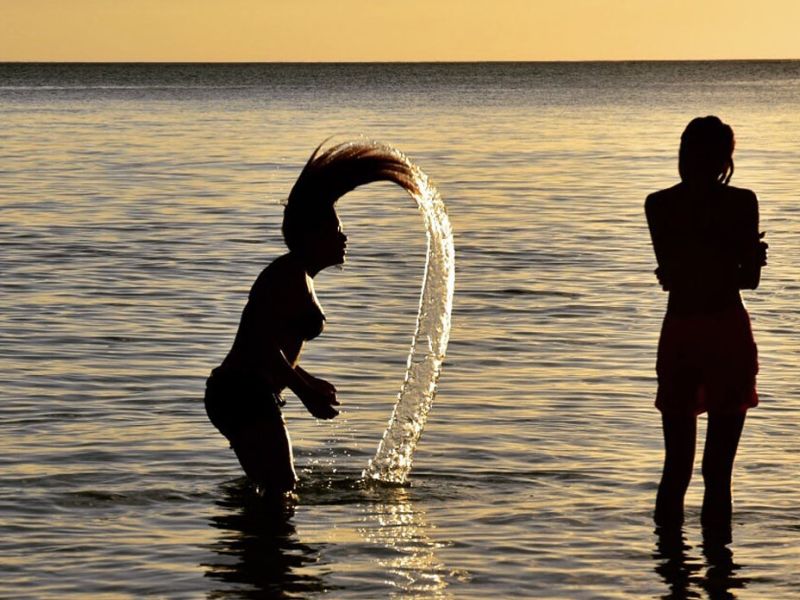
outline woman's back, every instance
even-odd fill
[[[756,196],[750,191],[714,182],[704,185],[684,183],[652,194],[647,199],[645,207],[654,247],[659,266],[658,275],[664,289],[670,292],[668,311],[679,314],[694,314],[715,312],[741,303],[739,289],[756,287],[758,283],[758,270],[755,266],[755,250],[758,246],[758,209]]]

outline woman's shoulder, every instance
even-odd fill
[[[649,211],[670,205],[682,200],[688,201],[698,196],[711,194],[720,196],[727,202],[734,202],[743,206],[757,205],[757,198],[753,190],[727,185],[718,185],[705,191],[688,188],[681,183],[679,183],[671,187],[654,192],[648,195],[645,202],[645,208]]]
[[[662,207],[681,195],[681,185],[680,183],[668,188],[666,188],[652,193],[648,195],[645,201],[645,210],[650,213]]]
[[[251,299],[262,297],[280,295],[295,295],[298,289],[303,290],[307,287],[305,271],[302,266],[291,254],[287,253],[277,258],[262,270],[252,286],[250,294]]]
[[[739,223],[749,230],[755,220],[756,224],[759,219],[759,210],[757,196],[752,190],[726,185],[728,186],[721,186],[721,191],[722,197],[719,205],[723,214],[726,214],[728,219],[732,219],[734,223]]]
[[[723,192],[729,199],[746,205],[757,204],[757,196],[752,190],[744,188],[740,188],[728,185],[723,187]]]

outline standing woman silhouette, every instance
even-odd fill
[[[253,285],[232,347],[220,366],[214,369],[207,381],[205,405],[210,420],[229,441],[245,473],[261,493],[279,495],[292,490],[297,482],[289,436],[280,408],[285,404],[280,394],[287,386],[300,399],[311,414],[319,419],[333,419],[338,413],[335,387],[327,381],[311,375],[298,364],[304,343],[318,336],[324,328],[325,316],[315,293],[313,279],[317,273],[330,266],[344,263],[347,239],[334,206],[339,198],[358,186],[378,180],[392,181],[414,194],[419,191],[409,162],[398,152],[378,143],[341,143],[320,153],[320,146],[312,154],[291,191],[284,210],[282,230],[288,252],[276,259],[263,270]]]
[[[757,289],[762,265],[766,265],[767,244],[761,241],[757,197],[752,191],[727,185],[733,173],[734,135],[732,129],[715,116],[692,119],[681,136],[679,156],[680,184],[647,196],[645,210],[658,266],[655,273],[664,290],[669,292],[667,308],[660,337],[657,362],[658,387],[656,406],[661,411],[665,446],[665,461],[656,501],[655,520],[658,525],[682,524],[684,498],[692,474],[695,452],[697,415],[708,411],[708,425],[702,467],[705,490],[701,516],[702,526],[729,525],[732,511],[731,477],[734,461],[747,410],[759,404],[756,391],[757,353],[748,315],[740,295],[740,289]]]

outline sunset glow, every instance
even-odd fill
[[[745,0],[695,2],[688,0],[478,0],[468,3],[452,0],[395,2],[352,0],[330,3],[313,0],[231,0],[224,2],[209,0],[134,0],[123,3],[95,0],[59,2],[52,0],[0,0],[0,61],[416,61],[699,59],[800,58],[800,43],[795,30],[800,18],[800,4],[791,0],[766,0],[756,3]]]

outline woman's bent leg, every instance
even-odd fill
[[[293,490],[297,481],[293,460],[291,444],[287,430],[282,418],[258,419],[239,428],[231,444],[246,475],[261,489],[270,494],[280,494]]]
[[[674,525],[682,523],[684,498],[692,475],[696,440],[696,417],[692,415],[674,415],[662,414],[662,422],[665,446],[665,458],[661,481],[658,490],[654,519],[658,525]]]
[[[702,468],[705,490],[701,519],[703,526],[713,526],[730,524],[732,513],[732,492],[731,487],[733,465],[745,419],[745,413],[737,414],[715,414],[709,413],[707,433]]]

